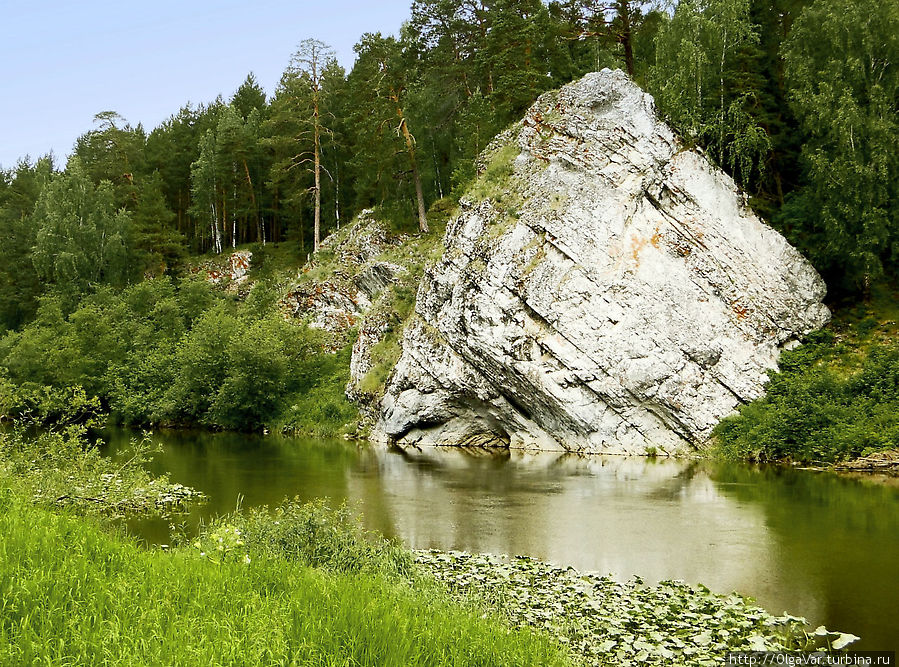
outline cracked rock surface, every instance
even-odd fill
[[[485,445],[611,453],[685,453],[705,444],[714,426],[740,404],[763,395],[767,369],[775,368],[781,348],[828,321],[824,283],[807,261],[749,209],[734,182],[699,151],[687,148],[656,115],[653,100],[619,71],[603,70],[541,97],[518,124],[499,137],[483,156],[484,175],[447,229],[443,259],[425,272],[418,292],[415,315],[405,329],[402,354],[381,403],[374,439],[401,445]]]

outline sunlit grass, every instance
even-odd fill
[[[524,631],[510,631],[503,625],[448,602],[433,586],[418,590],[381,574],[335,574],[279,558],[259,558],[249,562],[211,562],[193,548],[145,551],[127,539],[111,535],[88,521],[35,508],[6,489],[0,492],[0,656],[0,664],[155,665],[275,665],[541,665],[564,664],[563,654],[548,640]]]

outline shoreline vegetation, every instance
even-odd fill
[[[210,557],[193,547],[147,550],[126,537],[114,536],[92,522],[64,513],[48,513],[5,489],[0,496],[0,529],[5,537],[0,546],[0,585],[4,602],[0,618],[0,662],[7,664],[106,664],[129,665],[165,664],[454,665],[570,665],[563,650],[543,635],[507,628],[494,618],[486,618],[449,601],[430,586],[415,587],[379,571],[343,571],[334,568],[306,566],[286,558],[268,557],[231,559]]]
[[[825,328],[809,335],[800,347],[782,353],[778,371],[771,373],[765,396],[740,408],[738,413],[723,420],[716,428],[714,453],[732,460],[788,463],[833,469],[878,470],[882,472],[896,469],[893,453],[899,448],[899,327],[899,297],[894,286],[879,284],[874,286],[868,300],[859,303],[834,305],[832,320]]]

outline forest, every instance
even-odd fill
[[[744,189],[754,210],[811,260],[828,284],[831,303],[865,303],[895,282],[899,245],[899,11],[894,3],[819,0],[683,0],[678,3],[576,0],[415,0],[397,36],[365,33],[355,46],[356,61],[347,73],[327,44],[313,38],[301,41],[271,96],[250,75],[230,96],[180,108],[157,128],[133,125],[113,111],[98,112],[93,127],[78,138],[64,166],[52,155],[23,159],[0,173],[0,328],[0,383],[25,389],[6,401],[23,405],[51,402],[54,389],[80,385],[127,423],[180,423],[244,429],[291,422],[287,404],[273,406],[265,396],[289,394],[298,400],[340,363],[316,354],[315,334],[264,317],[274,297],[260,289],[239,305],[195,283],[187,268],[204,258],[247,246],[263,258],[267,248],[288,248],[297,266],[361,209],[372,208],[398,232],[427,236],[434,203],[456,200],[476,176],[475,159],[497,133],[520,117],[540,94],[603,67],[621,68],[653,95],[660,112],[688,143],[701,148]],[[341,378],[330,379],[325,411],[342,424],[353,414],[339,390]]]

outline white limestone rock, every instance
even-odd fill
[[[686,148],[656,114],[653,100],[619,71],[603,70],[541,97],[522,120],[489,149],[484,157],[486,172],[471,192],[482,201],[464,202],[461,214],[447,227],[444,258],[426,272],[419,289],[415,317],[406,328],[401,356],[382,401],[374,439],[404,446],[469,444],[614,453],[682,453],[705,444],[713,427],[739,405],[763,395],[767,371],[775,367],[782,347],[827,322],[824,283],[806,260],[750,210],[734,182],[696,150]]]

